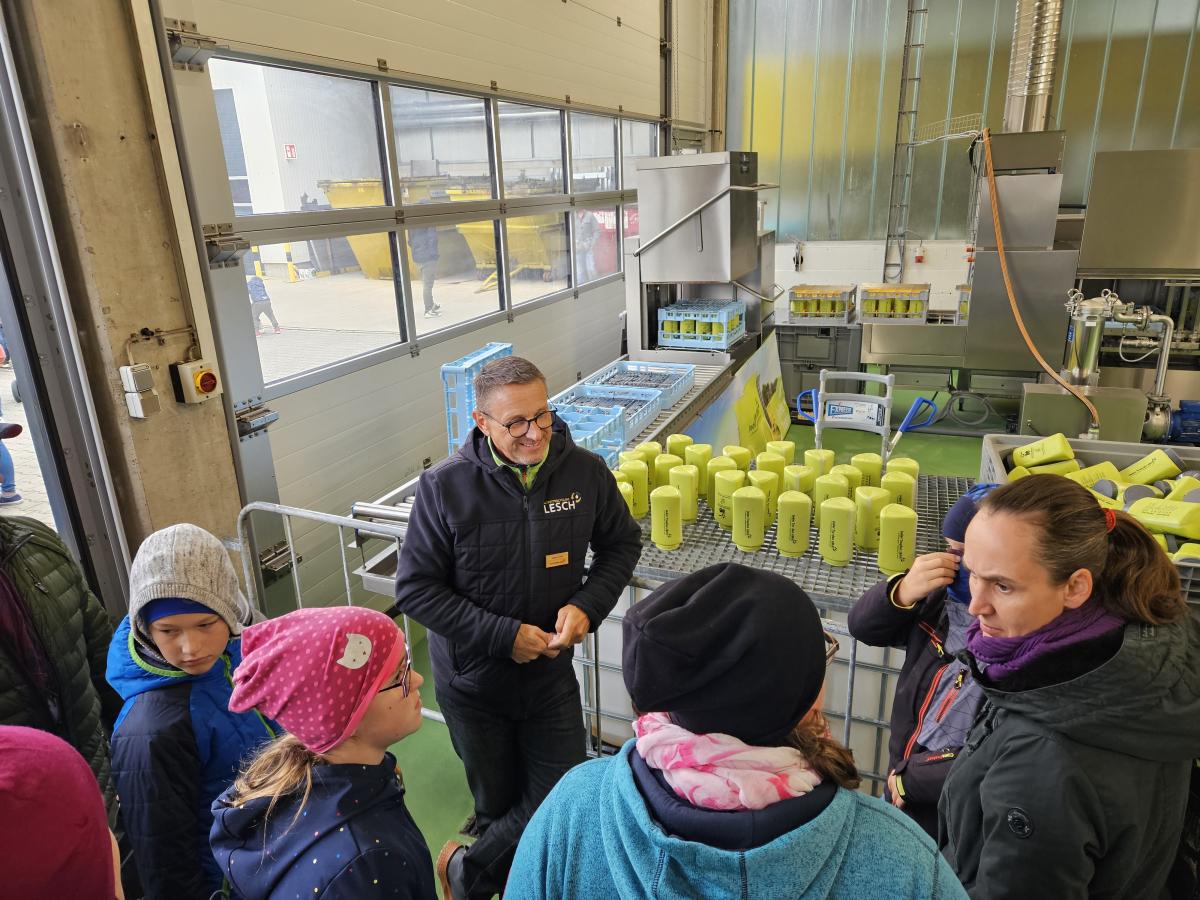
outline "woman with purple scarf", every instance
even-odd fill
[[[1169,897],[1168,881],[1178,853],[1193,759],[1200,754],[1200,623],[1183,602],[1177,570],[1145,529],[1126,513],[1101,509],[1086,489],[1063,477],[1046,475],[1023,479],[990,492],[967,529],[963,565],[970,571],[970,612],[978,620],[968,628],[965,658],[983,691],[985,703],[946,781],[939,807],[939,845],[972,898]]]
[[[960,565],[966,530],[981,501],[997,485],[980,483],[961,496],[946,514],[942,527],[948,550],[919,556],[909,571],[876,584],[858,599],[847,618],[849,632],[865,645],[905,649],[905,660],[895,688],[890,724],[888,780],[884,798],[913,818],[932,838],[937,839],[937,807],[944,783],[982,703],[982,691],[958,654],[965,649],[968,628],[975,620],[967,609],[971,599],[966,566]]]

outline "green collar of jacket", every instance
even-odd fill
[[[528,492],[535,480],[538,472],[544,463],[549,452],[549,442],[547,442],[546,453],[538,463],[527,466],[514,465],[498,453],[489,435],[487,439],[489,449],[496,464],[512,471],[517,477],[524,490]]]

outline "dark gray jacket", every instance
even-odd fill
[[[1200,755],[1200,622],[1195,617],[1162,627],[1129,624],[1112,658],[1068,680],[1008,693],[981,680],[988,701],[950,774],[941,799],[939,846],[973,899],[1165,898],[1165,883],[1177,851],[1192,758]]]
[[[577,689],[569,651],[520,665],[510,658],[519,625],[526,622],[553,633],[559,609],[570,602],[587,613],[593,630],[603,622],[629,581],[641,552],[641,533],[606,466],[598,456],[573,444],[565,425],[556,419],[548,454],[526,493],[513,469],[495,462],[485,436],[478,429],[456,454],[427,471],[420,480],[399,562],[394,614],[406,613],[429,630],[431,658],[438,695],[447,692],[505,714],[518,715],[562,692]],[[585,578],[585,558],[590,547],[594,556]]]

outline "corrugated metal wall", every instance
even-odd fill
[[[782,239],[823,240],[882,239],[885,235],[907,0],[745,0],[730,5],[728,147],[758,151],[760,177],[783,185],[769,210]],[[1065,0],[1060,63],[1054,94],[1055,126],[1067,130],[1063,204],[1085,204],[1097,150],[1200,147],[1200,0]],[[1015,4],[1014,0],[930,0],[919,124],[936,122],[954,116],[981,112],[990,127],[1001,127]],[[920,237],[950,239],[966,236],[967,200],[971,182],[965,140],[917,148],[910,229]]]

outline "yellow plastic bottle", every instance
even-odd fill
[[[1182,500],[1193,491],[1200,489],[1200,480],[1192,476],[1181,476],[1174,484],[1171,491],[1166,495],[1165,499],[1172,500]]]
[[[915,508],[915,481],[911,475],[902,471],[889,471],[882,476],[881,487],[889,493],[892,498],[891,502],[906,506],[911,509]]]
[[[1073,472],[1064,473],[1065,477],[1089,488],[1093,487],[1097,481],[1108,479],[1115,481],[1120,479],[1119,472],[1113,463],[1107,460],[1100,463],[1083,468]],[[1200,486],[1200,481],[1197,481],[1197,486]]]
[[[634,517],[641,520],[649,511],[649,489],[648,468],[642,459],[621,463],[620,470],[626,474],[633,491],[633,502],[631,510]]]
[[[654,463],[658,455],[662,454],[662,447],[660,443],[653,441],[648,441],[637,445],[634,449],[642,455],[642,459],[647,465],[647,466],[653,478]]]
[[[789,465],[784,468],[783,487],[784,491],[796,491],[811,495],[817,473],[813,468],[807,465]]]
[[[677,456],[669,454],[661,454],[656,457],[654,468],[654,487],[660,487],[669,485],[670,481],[669,477],[671,469],[679,465],[683,465],[683,460]]]
[[[714,489],[716,472],[738,469],[736,463],[730,458],[723,456],[719,456],[710,460],[707,465],[704,477],[706,486],[705,496],[710,507],[715,511],[716,506]]]
[[[858,547],[868,550],[876,550],[879,545],[879,529],[880,515],[884,507],[892,503],[891,492],[881,487],[864,486],[855,490],[855,542]]]
[[[1074,452],[1065,435],[1058,433],[1017,448],[1013,451],[1012,458],[1013,464],[1029,468],[1053,462],[1074,458]]]
[[[1029,473],[1033,475],[1046,475],[1050,474],[1059,475],[1065,475],[1079,471],[1081,467],[1078,461],[1074,459],[1062,460],[1028,468]]]
[[[832,473],[816,477],[814,484],[813,495],[814,526],[820,529],[822,518],[822,506],[825,501],[832,498],[840,497],[849,499],[850,494],[849,483],[843,475]]]
[[[737,468],[720,470],[716,473],[714,485],[714,497],[715,501],[713,507],[714,518],[718,525],[726,530],[732,530],[732,495],[746,483],[746,473]]]
[[[626,451],[620,451],[618,455],[619,465],[631,461],[645,461],[642,453],[638,450],[630,450]]]
[[[1162,549],[1162,550],[1170,555],[1171,551],[1165,534],[1152,534],[1152,536]]]
[[[818,476],[826,474],[832,469],[835,459],[834,451],[827,449],[809,449],[804,451],[804,464],[814,470]]]
[[[766,442],[766,450],[777,454],[783,457],[785,466],[792,465],[794,461],[796,448],[794,442],[787,440],[779,440]]]
[[[768,527],[775,521],[777,506],[777,499],[780,492],[780,480],[774,471],[757,469],[748,473],[747,477],[749,485],[759,488],[763,493],[767,503],[765,520]]]
[[[1125,481],[1140,484],[1151,484],[1156,480],[1174,478],[1181,473],[1185,465],[1176,452],[1168,449],[1157,449],[1119,472]]]
[[[782,493],[778,499],[776,546],[780,556],[795,558],[803,556],[809,546],[809,534],[812,511],[812,500],[807,494],[795,490]]]
[[[681,500],[678,490],[668,485],[656,487],[650,495],[651,513],[651,540],[660,550],[669,551],[678,549],[682,542]]]
[[[610,471],[613,477],[618,483],[623,482],[628,483],[629,480],[626,474],[618,469]]]
[[[878,566],[881,572],[889,577],[907,571],[914,561],[918,518],[916,512],[910,508],[899,504],[888,504],[880,513],[880,542],[878,554]]]
[[[819,551],[824,561],[831,566],[842,567],[848,565],[853,555],[853,538],[855,527],[855,504],[847,497],[833,497],[824,501],[820,505]]]
[[[914,459],[907,457],[893,457],[888,460],[885,469],[886,472],[903,472],[911,476],[915,482],[918,480],[920,472],[919,463]]]
[[[668,436],[666,440],[666,452],[673,455],[683,458],[685,448],[693,443],[693,438],[688,435],[680,433],[676,433]]]
[[[752,454],[750,450],[740,445],[725,445],[722,450],[722,454],[727,457],[734,460],[738,468],[744,472],[749,471],[752,458]]]
[[[633,485],[627,480],[618,482],[618,488],[621,494],[622,498],[625,502],[632,516],[634,513],[633,507],[634,501],[634,492]]]
[[[1008,475],[1007,479],[1009,483],[1031,475],[1033,471],[1023,466],[1016,466],[1006,474]]]
[[[851,465],[861,472],[861,486],[868,487],[879,487],[881,483],[883,464],[880,454],[867,452],[854,455],[851,459]]]
[[[707,497],[707,481],[708,463],[712,457],[712,446],[708,444],[691,444],[684,449],[684,461],[686,465],[692,465],[697,468],[699,475],[698,486],[698,496]]]
[[[1200,540],[1200,503],[1190,503],[1153,498],[1138,499],[1128,507],[1129,513],[1153,533],[1159,534],[1164,533],[1178,535],[1193,541]]]
[[[782,455],[769,451],[765,451],[757,455],[755,462],[756,469],[760,471],[770,471],[776,474],[778,479],[782,483],[786,462]]]
[[[832,467],[831,474],[840,474],[847,480],[849,487],[849,496],[853,498],[855,490],[862,485],[862,475],[861,471],[852,465],[844,464],[840,464]]]
[[[732,538],[739,550],[749,553],[760,549],[764,541],[766,509],[767,500],[763,492],[757,487],[751,485],[740,488],[732,494],[733,517]]]
[[[1120,510],[1124,508],[1124,504],[1120,500],[1111,498],[1094,490],[1089,488],[1089,492],[1101,508],[1108,509]]]
[[[1173,555],[1174,562],[1191,562],[1194,564],[1200,564],[1200,543],[1184,542]]]
[[[671,468],[669,475],[669,484],[678,490],[681,498],[681,516],[684,523],[695,521],[698,513],[697,490],[699,479],[699,475],[696,465],[681,465]]]

